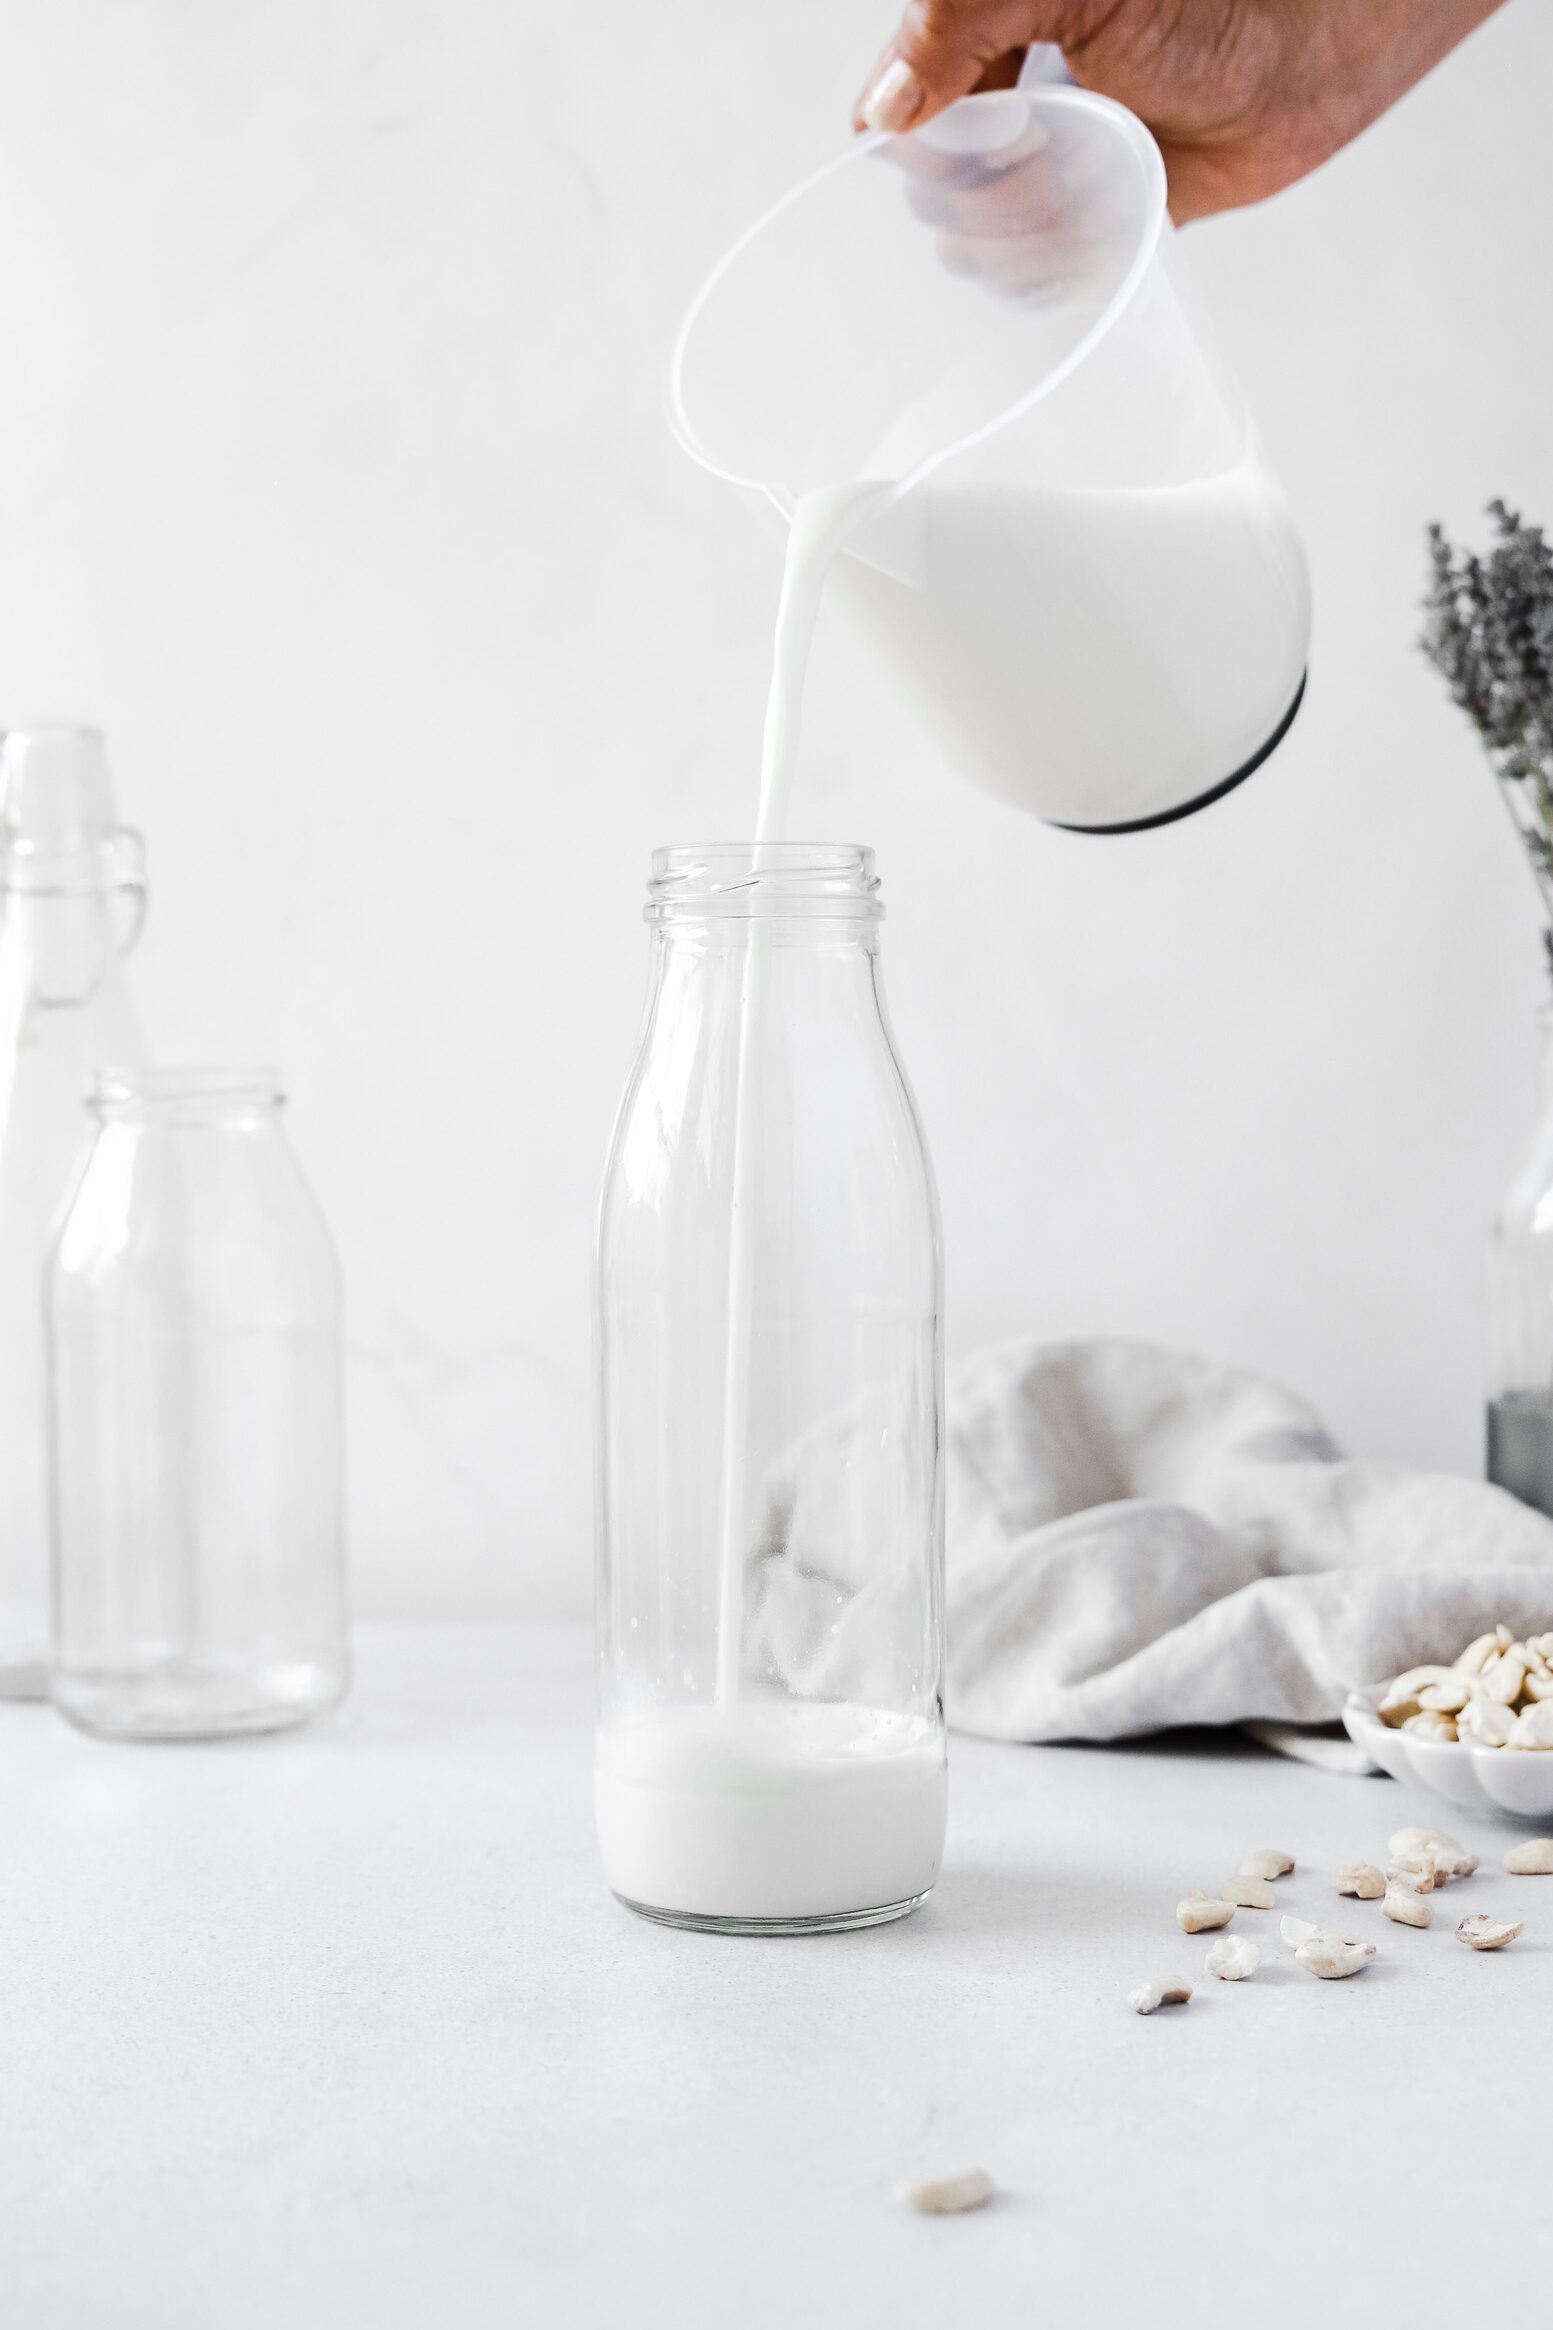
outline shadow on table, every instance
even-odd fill
[[[1077,1924],[1098,1935],[1127,1925],[1157,1906],[1158,1888],[1126,1872],[1082,1863],[1046,1863],[1032,1870],[953,1860],[945,1869],[932,1896],[912,1922],[925,1937],[1009,1935],[1072,1934]]]

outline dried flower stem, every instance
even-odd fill
[[[1428,529],[1431,577],[1420,644],[1477,730],[1530,860],[1544,907],[1544,947],[1553,973],[1553,554],[1540,528],[1524,524],[1501,500],[1488,505],[1498,537],[1485,559],[1468,550],[1458,556],[1438,523]]]

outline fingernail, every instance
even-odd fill
[[[860,108],[861,119],[870,130],[901,132],[908,128],[922,107],[925,95],[922,83],[904,59],[896,57],[885,69],[866,96]]]

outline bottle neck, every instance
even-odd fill
[[[138,939],[145,903],[144,851],[139,834],[118,822],[102,737],[92,729],[60,725],[7,731],[0,739],[0,966],[9,993],[24,991],[27,1005],[50,1009],[89,1003]]]
[[[794,939],[811,928],[818,939],[872,931],[883,915],[872,851],[859,845],[781,842],[711,845],[662,849],[654,854],[645,919],[661,931],[689,930],[730,943],[743,943],[754,926],[780,924]]]

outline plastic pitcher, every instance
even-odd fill
[[[875,645],[902,696],[957,767],[998,794],[1067,828],[1122,833],[1177,818],[1227,792],[1266,758],[1292,723],[1303,690],[1310,621],[1308,570],[1290,511],[1191,297],[1166,211],[1163,162],[1146,128],[1121,107],[1074,87],[1036,86],[966,98],[915,134],[865,137],[774,205],[727,253],[694,300],[673,353],[669,403],[676,434],[700,463],[791,517],[802,494],[871,480],[883,490],[834,561],[830,586]]]

